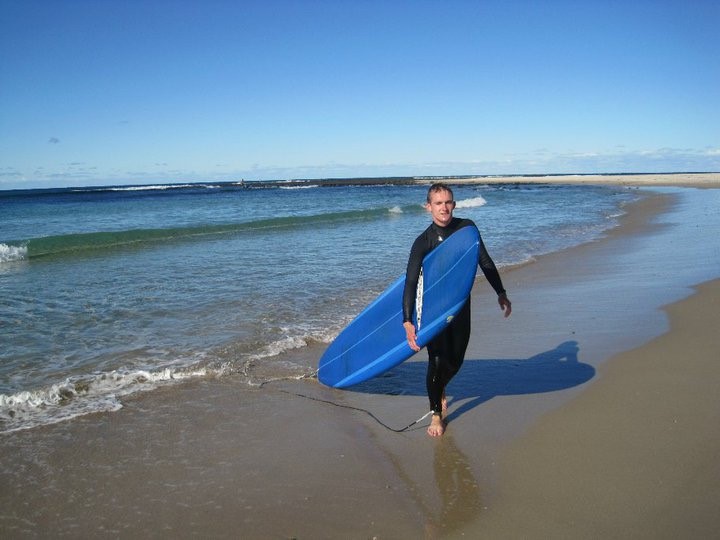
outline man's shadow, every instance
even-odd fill
[[[485,359],[465,360],[460,371],[447,387],[447,394],[451,403],[469,400],[447,417],[449,422],[481,404],[497,396],[521,395],[551,392],[571,388],[589,381],[595,375],[595,370],[592,366],[578,361],[579,346],[576,341],[567,341],[548,351],[543,352],[526,359],[513,359],[505,360]],[[426,361],[411,361],[404,363],[382,375],[347,389],[356,392],[377,394],[427,396],[425,379],[427,367]]]

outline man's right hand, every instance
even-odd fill
[[[411,349],[416,352],[420,351],[421,349],[417,344],[416,340],[417,338],[415,326],[414,327],[413,323],[408,321],[403,324],[406,334],[407,341]]]

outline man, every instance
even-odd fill
[[[416,352],[421,349],[417,344],[416,329],[412,321],[412,315],[415,307],[416,289],[424,257],[450,235],[463,227],[476,225],[470,220],[453,217],[455,203],[452,190],[447,184],[435,183],[428,189],[426,208],[431,213],[432,223],[413,243],[408,262],[403,300],[403,324],[410,347]],[[434,437],[441,436],[446,428],[443,416],[447,408],[445,393],[446,386],[461,367],[470,336],[470,297],[447,328],[427,344],[429,360],[426,382],[428,395],[433,414],[431,423],[427,430],[429,435]],[[487,251],[481,238],[480,243],[479,265],[488,281],[498,295],[498,302],[506,317],[511,315],[511,303],[507,296],[498,271]]]

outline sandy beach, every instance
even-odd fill
[[[669,306],[670,331],[639,348],[617,355],[599,369],[597,382],[570,403],[544,417],[503,455],[498,507],[474,529],[493,538],[542,537],[669,538],[713,538],[720,530],[718,503],[720,412],[715,384],[720,378],[720,365],[717,360],[720,343],[717,327],[720,302],[720,279],[701,284],[691,298]]]
[[[579,185],[596,184],[631,186],[675,186],[698,187],[720,187],[720,173],[659,173],[655,174],[575,175],[521,176],[505,176],[466,178],[453,180],[457,183],[485,183],[489,184],[502,183],[530,183],[553,184],[575,184]]]
[[[437,441],[426,436],[424,421],[399,434],[387,428],[402,428],[426,412],[424,351],[383,378],[345,391],[327,389],[312,379],[280,381],[254,389],[228,376],[155,391],[127,400],[122,410],[0,436],[0,536],[4,538],[62,537],[83,538],[608,538],[708,538],[720,531],[717,497],[720,472],[715,456],[720,452],[717,391],[719,342],[717,324],[720,299],[720,191],[686,187],[720,187],[720,174],[706,175],[662,175],[583,177],[581,181],[642,186],[683,186],[645,190],[618,227],[601,240],[547,256],[502,274],[513,305],[513,317],[504,321],[488,285],[480,279],[473,290],[473,334],[463,369],[451,386],[447,433]],[[293,360],[314,367],[324,347],[320,344],[293,353]]]

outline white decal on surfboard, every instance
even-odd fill
[[[422,318],[423,291],[423,271],[421,267],[416,292],[416,303],[417,325],[417,330],[419,331],[421,326]]]

